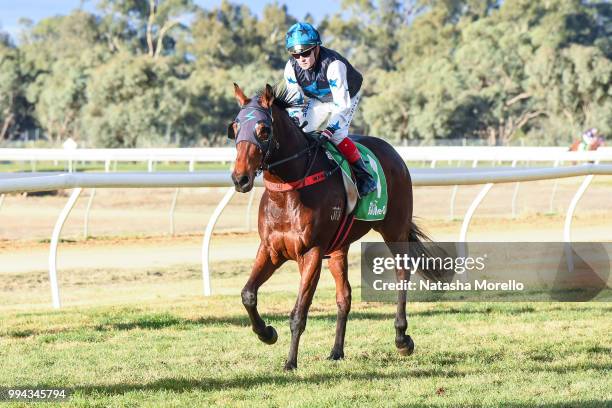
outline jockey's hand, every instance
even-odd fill
[[[330,142],[333,136],[333,131],[331,131],[328,127],[321,132],[321,135],[325,137],[326,137]]]

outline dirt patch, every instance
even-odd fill
[[[203,232],[209,217],[227,189],[180,189],[175,216],[176,237],[169,234],[170,219],[169,210],[175,189],[155,189],[97,190],[90,217],[89,232],[94,236],[86,241],[83,237],[84,214],[90,191],[85,191],[70,216],[63,230],[58,259],[58,270],[87,269],[93,270],[141,268],[156,268],[185,264],[201,264]],[[468,239],[474,241],[562,241],[566,207],[582,179],[559,180],[553,203],[556,213],[548,214],[554,182],[521,183],[517,197],[517,219],[511,219],[511,202],[516,188],[515,184],[495,185],[477,211],[469,228]],[[30,272],[44,272],[48,270],[49,239],[56,219],[66,200],[66,196],[42,197],[7,196],[0,212],[0,274]],[[248,219],[246,211],[249,194],[236,194],[220,218],[211,245],[211,261],[253,260],[260,237],[254,232],[261,189],[257,189]],[[609,241],[612,237],[612,203],[609,198],[612,186],[604,178],[591,186],[580,203],[573,224],[572,239],[576,241]],[[462,221],[458,219],[449,220],[451,187],[419,187],[414,190],[414,212],[418,223],[436,241],[454,241],[458,239]],[[462,217],[479,190],[480,186],[462,186],[458,190],[454,214]],[[380,241],[379,235],[373,233],[366,235],[365,240]],[[353,251],[359,251],[359,245],[353,245]],[[252,233],[245,233],[250,223]]]

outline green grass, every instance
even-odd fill
[[[40,307],[0,312],[0,384],[10,386],[48,386],[73,388],[70,406],[201,406],[214,404],[228,406],[415,406],[596,407],[612,405],[612,304],[606,303],[410,303],[410,330],[416,345],[415,355],[403,358],[394,350],[393,304],[362,303],[356,286],[353,307],[349,320],[344,362],[326,361],[333,342],[336,314],[333,285],[329,276],[323,276],[300,347],[298,371],[289,373],[281,371],[290,340],[287,315],[295,300],[296,272],[291,266],[274,277],[260,294],[259,303],[263,317],[279,331],[279,341],[271,347],[261,343],[251,331],[238,293],[205,298],[194,295],[167,297],[112,306],[98,306],[94,295],[89,306],[70,306],[57,313]],[[158,271],[100,271],[76,273],[62,286],[64,293],[98,284],[99,297],[110,296],[116,285],[133,290],[135,299],[152,284],[167,285],[182,281],[198,286],[198,267],[181,267]],[[236,293],[246,278],[249,262],[215,264],[213,284],[216,289],[232,287]],[[32,290],[37,284],[17,275],[5,277],[0,293],[4,298],[24,285]],[[96,276],[108,276],[100,282]]]

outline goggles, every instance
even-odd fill
[[[291,53],[292,57],[295,59],[299,59],[300,57],[304,58],[308,58],[310,56],[314,49],[314,47],[300,53]]]

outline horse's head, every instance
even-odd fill
[[[241,192],[247,192],[251,190],[257,173],[262,168],[267,157],[270,153],[272,143],[276,143],[272,130],[272,115],[271,111],[274,98],[274,93],[271,86],[267,85],[261,96],[251,99],[246,96],[238,85],[234,83],[235,96],[241,108],[236,118],[228,127],[228,137],[236,142],[237,156],[232,176],[236,191]]]

